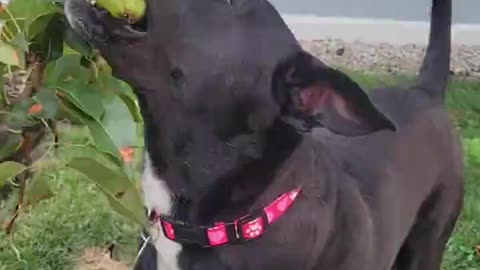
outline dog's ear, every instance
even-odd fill
[[[317,126],[323,126],[336,133],[347,136],[358,136],[384,129],[396,130],[394,123],[378,110],[361,87],[344,73],[327,66],[306,52],[301,52],[278,65],[273,75],[272,88],[273,96],[279,104],[283,116],[292,117],[297,121],[301,122],[304,127],[311,128]]]

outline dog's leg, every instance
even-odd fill
[[[417,221],[407,237],[397,257],[393,270],[440,270],[444,250],[447,242],[453,230],[462,205],[463,191],[461,185],[453,184],[449,182],[450,185],[444,186],[439,190],[431,194],[423,204],[418,214]],[[452,183],[460,183],[460,181],[456,181]]]
[[[148,270],[157,268],[157,264],[158,256],[155,246],[150,242],[151,236],[147,230],[143,230],[139,238],[138,257],[132,270]],[[145,208],[145,214],[149,217],[149,211]]]
[[[134,270],[148,270],[157,269],[157,254],[156,249],[153,244],[149,243],[148,243],[142,251],[142,253],[139,258],[137,263],[134,267]]]

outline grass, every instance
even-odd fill
[[[105,247],[112,243],[116,244],[117,256],[130,262],[135,254],[138,229],[130,223],[110,210],[108,203],[101,193],[86,179],[70,171],[62,169],[62,162],[77,153],[70,148],[61,148],[58,152],[56,162],[45,167],[45,174],[53,188],[56,195],[52,198],[41,203],[21,216],[13,236],[7,236],[0,232],[0,270],[32,269],[34,270],[73,269],[76,258],[80,257],[84,250],[93,247]],[[454,234],[449,241],[443,264],[443,270],[480,270],[480,254],[476,253],[475,248],[480,242],[480,153],[475,153],[472,146],[476,138],[480,138],[480,81],[452,81],[447,103],[465,143],[466,163],[466,193],[464,209]],[[354,73],[350,72],[354,78],[367,88],[379,84],[389,84],[393,82],[407,83],[411,77]],[[66,130],[62,137],[63,141],[71,143],[82,143],[86,138],[84,130]]]
[[[64,162],[72,156],[92,154],[69,147],[58,149],[58,158],[49,164],[42,164],[47,172],[45,174],[56,196],[41,202],[21,216],[17,222],[17,226],[12,237],[6,235],[0,232],[0,270],[35,270],[72,269],[77,259],[86,248],[99,247],[106,247],[112,243],[117,246],[117,254],[127,260],[131,260],[135,252],[137,233],[137,229],[134,225],[112,211],[106,199],[88,179],[70,170],[63,169]],[[84,129],[76,128],[61,131],[60,137],[72,144],[81,144],[85,142],[87,135]]]

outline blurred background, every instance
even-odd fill
[[[431,2],[430,0],[364,0],[360,1],[350,0],[302,0],[299,6],[299,1],[285,0],[271,0],[274,4],[281,12],[286,13],[314,15],[324,17],[341,17],[364,18],[389,18],[398,20],[419,21],[427,21]],[[480,0],[454,0],[455,7],[454,12],[454,23],[476,24],[480,23]]]

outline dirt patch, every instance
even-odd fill
[[[130,270],[129,266],[124,262],[120,262],[112,259],[108,251],[104,249],[100,248],[90,248],[85,250],[81,257],[77,259],[75,265],[74,270]]]

